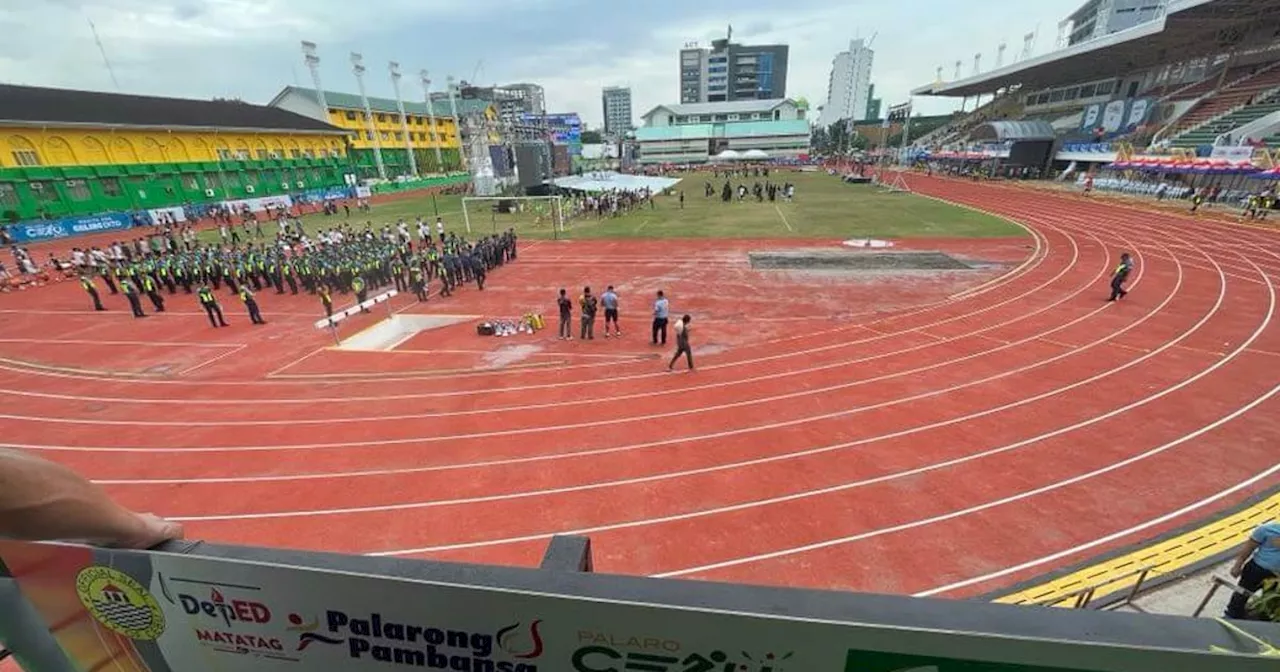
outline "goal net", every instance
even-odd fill
[[[461,200],[466,232],[485,235],[500,232],[512,228],[525,231],[536,230],[550,231],[557,235],[564,232],[565,209],[562,196],[496,196],[492,197],[465,197]]]

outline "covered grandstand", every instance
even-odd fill
[[[912,95],[947,97],[979,101],[975,110],[916,140],[915,147],[930,153],[978,153],[1025,167],[1067,169],[1074,162],[1083,166],[1112,163],[1122,148],[1165,153],[1180,150],[1208,157],[1223,146],[1266,147],[1280,138],[1280,0],[1171,0],[1163,13],[1150,21],[953,81],[938,81],[915,89]],[[1019,163],[1035,157],[1010,157],[1009,141],[993,131],[990,122],[1037,121],[1053,129],[1054,145],[1044,163]]]

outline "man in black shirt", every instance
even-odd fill
[[[1121,257],[1121,261],[1115,270],[1111,282],[1111,294],[1108,301],[1115,301],[1127,295],[1127,291],[1123,287],[1133,268],[1133,263],[1129,253],[1123,253]]]
[[[559,327],[558,338],[561,340],[572,340],[571,314],[572,306],[572,302],[567,296],[566,290],[562,288],[559,291],[557,302],[559,313]]]
[[[587,340],[594,340],[594,321],[598,305],[597,298],[592,294],[589,286],[584,288],[584,293],[580,299],[581,313],[581,328],[580,339]]]

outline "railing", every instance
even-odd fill
[[[1136,577],[1133,587],[1118,601],[1108,603],[1102,608],[1109,609],[1118,609],[1126,606],[1141,612],[1141,608],[1132,602],[1141,592],[1144,582],[1155,568],[1148,566],[1125,574],[1107,579],[1057,597],[1042,601],[1029,603],[1033,606],[1056,606],[1068,601],[1072,601],[1071,609],[1085,609],[1090,607],[1099,590],[1111,585],[1129,580]]]
[[[568,672],[603,672],[622,669],[673,672],[883,672],[906,669],[1107,672],[1275,672],[1275,660],[1260,653],[1259,641],[1280,642],[1280,625],[1245,622],[1230,627],[1208,620],[1086,610],[1075,611],[957,601],[594,574],[590,541],[579,537],[552,538],[539,569],[532,569],[179,542],[149,552],[0,541],[0,640],[29,671],[58,672],[87,669],[276,671],[433,669]]]
[[[1209,589],[1192,614],[1192,618],[1199,618],[1219,589],[1223,588],[1240,595],[1250,596],[1252,593],[1240,587],[1234,582],[1219,576],[1215,575],[1211,577],[1211,584]]]

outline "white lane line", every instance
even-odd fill
[[[790,224],[787,218],[778,205],[774,205],[775,210],[781,219],[784,224],[786,228],[789,232],[794,232],[793,228]]]
[[[693,391],[722,388],[826,370],[934,347],[939,343],[927,343],[887,353],[785,372],[694,386],[673,390],[647,392],[611,397],[605,401],[615,401],[678,394],[683,395]],[[381,419],[400,419],[438,417],[446,417],[454,415],[483,414],[504,411],[527,410],[584,403],[595,403],[600,400],[588,398],[580,398],[562,402],[519,405],[429,414],[416,414],[399,417],[381,416]],[[1089,289],[1109,267],[1105,259],[1103,268],[1073,294],[1031,312],[1021,314],[1011,319],[974,332],[979,333],[1011,324],[1038,315],[1064,303],[1080,293]],[[1065,276],[1068,271],[1075,269],[1079,262],[1080,252],[1074,238],[1070,238],[1072,255],[1070,264],[1045,283],[1031,290],[1033,292]],[[326,418],[321,420],[292,419],[285,421],[252,421],[252,424],[270,424],[331,423],[341,420],[336,418]],[[899,334],[886,333],[875,337],[833,346],[823,346],[810,350],[813,352],[852,345],[860,345]],[[405,395],[414,398],[438,396],[454,396],[482,394],[492,391],[482,390],[470,390],[445,393],[423,393],[415,395]],[[277,375],[307,358],[327,348],[321,348],[275,371],[270,375]],[[628,376],[619,376],[597,382],[621,381],[636,378],[647,378],[655,374],[639,374]],[[505,392],[544,388],[544,384],[503,388]],[[965,315],[940,321],[921,327],[926,328],[971,316],[976,313],[966,313]],[[1135,285],[1141,282],[1145,264],[1141,264]],[[1106,247],[1094,234],[1089,234],[1101,247]],[[1022,297],[1018,296],[995,306],[1001,306]],[[39,419],[52,422],[57,420],[41,415]],[[762,357],[750,362],[757,363],[773,357]],[[67,422],[90,422],[86,420],[77,421],[68,418]],[[225,425],[227,421],[206,424]],[[169,424],[188,425],[187,421]],[[967,336],[961,335],[950,340],[957,340]],[[704,367],[704,371],[720,367]],[[116,421],[130,425],[129,421]],[[317,400],[308,403],[321,403]]]
[[[827,388],[815,389],[712,406],[683,409],[662,413],[609,420],[596,420],[570,424],[538,426],[488,432],[449,435],[433,434],[423,437],[323,444],[298,444],[287,446],[202,447],[166,449],[127,447],[48,447],[44,449],[77,452],[144,452],[156,454],[190,452],[231,452],[323,448],[434,442],[516,435],[615,425],[624,422],[650,422],[658,418],[674,417],[747,406],[826,393],[833,390],[849,388],[921,372],[976,358],[1032,340],[1034,336],[1015,343],[910,370],[845,383]],[[107,420],[77,419],[6,415],[0,414],[3,419],[30,419],[59,424],[175,426],[226,426],[231,424],[262,425],[330,424],[335,420],[301,420],[218,422]],[[807,419],[800,419],[734,431],[754,431],[835,417],[861,411],[856,408]],[[1105,304],[1067,324],[1040,333],[1049,334],[1073,325],[1101,312],[1109,307]],[[1046,310],[1093,288],[1091,282],[1042,310]],[[676,441],[691,441],[705,438],[686,436]],[[706,436],[718,438],[731,433],[720,432]],[[1134,282],[1134,287],[1142,280],[1140,275]],[[417,418],[421,416],[409,415],[404,418]],[[383,415],[382,420],[394,418]],[[1025,314],[1014,320],[1025,319]],[[1054,360],[1043,360],[1038,365]],[[1099,273],[1105,273],[1105,265]]]
[[[188,522],[195,521],[269,518],[372,512],[436,507],[447,505],[466,504],[581,491],[669,479],[775,462],[834,451],[887,439],[897,438],[986,416],[1035,402],[1096,381],[1133,366],[1156,354],[1152,354],[1074,384],[970,415],[873,437],[837,444],[729,464],[720,464],[693,470],[626,479],[607,483],[597,483],[522,493],[514,493],[461,499],[301,512],[280,512],[223,516],[177,517],[172,519]],[[878,477],[870,482],[900,478],[974,460],[1011,449],[1003,448],[984,453],[957,458],[949,462],[926,466],[912,471]],[[847,489],[854,486],[844,485],[745,504],[734,505],[714,510],[718,512],[801,498]],[[1159,313],[1176,295],[1182,284],[1180,274],[1178,284],[1164,301],[1141,319],[1125,328],[1085,346],[1083,350],[1115,337]],[[986,381],[970,381],[950,389],[917,395],[923,398],[978,384]],[[705,511],[653,520],[660,522],[712,514]],[[596,531],[649,524],[642,521],[591,529]],[[1186,338],[1218,310],[1216,305],[1203,320],[1179,337]],[[900,399],[871,406],[866,409],[891,406],[916,399]],[[491,540],[462,546],[487,545],[508,542]],[[398,554],[419,552],[423,549],[385,553]],[[1042,366],[1044,361],[1022,368],[1031,369]],[[1013,373],[1007,373],[991,377],[996,379]],[[680,443],[689,441],[688,437],[673,442]],[[1104,307],[1095,310],[1091,315],[1101,311]]]
[[[682,576],[788,556],[840,545],[943,522],[1027,499],[1115,471],[1162,453],[1226,424],[1263,403],[1280,391],[1279,384],[1262,395],[1232,412],[1179,438],[1125,459],[1085,473],[1013,495],[937,516],[833,539],[657,574],[657,577]],[[1276,306],[1276,294],[1274,285],[1268,281],[1269,303],[1264,319],[1245,342],[1231,352],[1229,356],[1216,362],[1196,375],[1141,401],[1129,404],[1093,419],[1072,425],[1039,437],[1022,441],[1015,445],[1038,442],[1050,437],[1067,433],[1128,411],[1190,385],[1231,361],[1262,335],[1273,319]],[[1220,307],[1225,297],[1226,283],[1224,275],[1218,301],[1210,315]],[[1266,277],[1259,267],[1258,273]]]
[[[182,376],[187,375],[216,362],[241,352],[247,345],[240,345],[240,346],[216,356],[205,360],[179,372],[177,375]]]
[[[1038,267],[1049,258],[1049,243],[1040,232],[1021,223],[1017,224],[1034,237],[1036,245],[1033,253],[1017,267],[992,281],[1006,280],[1011,282]],[[968,294],[959,298],[949,298],[915,307],[904,312],[892,314],[871,323],[875,324],[925,313],[938,308],[962,302],[996,289],[999,285],[992,285],[979,292]],[[827,330],[770,339],[748,345],[751,350],[802,339],[814,339],[857,330],[862,324],[836,326]],[[229,386],[258,387],[272,385],[315,385],[314,381],[295,381],[276,379],[251,381],[201,381],[201,386]],[[26,375],[99,381],[99,377],[27,370],[0,366],[0,369]],[[436,381],[448,378],[424,376],[396,377],[380,375],[375,381],[350,381],[354,383],[380,383],[406,381],[420,381],[428,377]],[[952,319],[963,319],[1029,296],[1038,290],[1039,286],[1030,291],[993,306],[988,306]],[[792,355],[786,354],[780,356],[743,360],[702,368],[706,370],[742,365],[751,365],[767,359],[784,358]],[[505,388],[501,391],[536,389],[600,382],[589,380],[540,386],[534,385]],[[256,403],[319,403],[326,399],[315,398],[298,400],[288,399],[272,399],[252,400]],[[393,398],[417,398],[479,393],[472,391],[460,391],[435,394],[412,395],[396,397],[371,397],[375,400]],[[664,372],[611,378],[615,381],[631,379],[665,377]],[[189,385],[184,381],[161,380],[132,381],[132,382]],[[185,400],[177,401],[169,399],[143,400],[134,400],[143,403],[189,403]],[[222,403],[246,403],[239,400],[204,399],[201,403],[215,404]],[[791,354],[806,355],[824,348],[813,350],[803,350]],[[598,366],[589,364],[563,367],[564,370],[580,367]],[[484,376],[484,372],[476,372],[466,377]],[[1051,224],[1042,222],[1041,224],[1062,233]],[[22,390],[5,390],[14,394],[23,394]],[[351,400],[351,397],[340,397],[335,400]],[[508,375],[499,371],[489,375]]]
[[[211,343],[189,342],[141,341],[127,341],[83,339],[16,338],[0,338],[0,343],[24,343],[66,345],[153,346],[165,347],[202,348],[241,348],[247,345],[242,343]]]
[[[1263,482],[1280,472],[1280,462],[1248,479],[1167,514],[1056,553],[1044,556],[1007,568],[915,593],[912,597],[930,597],[986,582],[1064,559],[1166,523],[1174,521],[1204,507]]]

